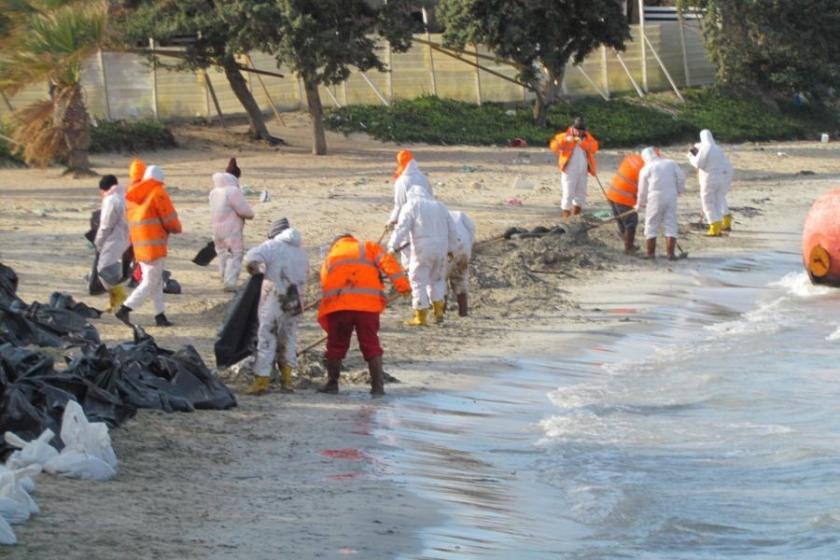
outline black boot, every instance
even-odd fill
[[[175,325],[167,319],[164,313],[161,313],[155,316],[155,320],[156,326],[161,327],[170,327]]]
[[[371,379],[371,389],[370,394],[375,397],[383,396],[385,395],[384,386],[384,373],[382,356],[378,356],[370,359],[368,362],[369,371]]]
[[[128,326],[133,326],[130,320],[130,312],[133,310],[125,305],[121,305],[117,312],[115,313],[115,317]]]
[[[458,294],[457,299],[459,316],[464,317],[468,316],[468,296],[465,292],[464,294]]]
[[[327,360],[327,366],[328,382],[317,391],[321,393],[332,394],[337,394],[339,391],[339,381],[341,365],[341,360]]]

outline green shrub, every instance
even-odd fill
[[[23,161],[20,156],[13,143],[6,140],[2,137],[11,137],[13,130],[9,124],[1,120],[0,121],[0,167],[5,166],[18,166],[23,165]]]
[[[720,140],[729,142],[813,138],[821,131],[835,131],[840,125],[840,113],[811,106],[785,107],[773,112],[758,99],[733,96],[714,89],[685,91],[686,103],[677,103],[675,97],[665,94],[650,95],[643,100],[627,97],[606,101],[599,99],[584,99],[558,104],[549,111],[549,128],[543,129],[532,124],[530,107],[515,106],[489,103],[479,106],[468,103],[431,97],[397,101],[390,106],[351,106],[329,111],[325,120],[327,128],[344,133],[365,132],[377,139],[401,143],[420,142],[439,144],[502,145],[514,138],[524,138],[530,145],[544,146],[557,131],[565,129],[576,115],[584,115],[593,133],[604,148],[636,147],[642,145],[664,145],[682,141],[694,141],[702,128],[710,128]]]
[[[176,147],[176,141],[170,130],[163,124],[155,120],[121,121],[101,121],[95,126],[91,127],[91,144],[90,151],[95,153],[108,152],[133,152]]]

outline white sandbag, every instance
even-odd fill
[[[35,464],[42,467],[51,459],[57,456],[60,453],[50,443],[55,434],[47,428],[37,439],[27,442],[12,432],[6,432],[4,438],[7,443],[12,446],[19,449],[12,453],[6,462],[6,466],[10,469],[16,469]]]
[[[4,518],[0,517],[0,545],[13,545],[17,543],[17,539],[10,525]]]
[[[112,447],[107,426],[103,423],[89,423],[80,405],[74,401],[68,401],[62,418],[61,439],[65,446],[60,453],[45,464],[45,471],[67,476],[100,481],[108,480],[116,474],[117,459]]]
[[[33,476],[40,472],[40,467],[34,465],[25,468],[6,472],[0,475],[0,517],[4,518],[9,524],[18,524],[26,522],[32,514],[39,514],[39,507],[23,488],[20,481],[24,478]]]

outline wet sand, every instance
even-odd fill
[[[483,382],[487,373],[523,358],[557,350],[557,334],[588,336],[622,327],[622,315],[596,312],[626,298],[627,290],[654,287],[668,297],[668,269],[699,266],[722,255],[772,247],[780,231],[797,229],[812,199],[837,184],[839,150],[836,144],[784,143],[727,147],[738,173],[729,204],[735,209],[736,231],[724,239],[707,239],[686,225],[700,218],[696,178],[681,202],[682,246],[692,255],[688,261],[650,263],[622,255],[614,225],[592,230],[587,238],[555,249],[559,262],[534,264],[536,241],[493,243],[475,259],[472,316],[462,321],[451,315],[444,326],[417,333],[401,326],[409,307],[402,301],[382,315],[386,370],[402,383],[387,385],[388,399],[371,402],[365,385],[344,383],[339,397],[320,396],[308,387],[322,380],[302,375],[295,395],[271,394],[262,398],[240,397],[240,406],[232,411],[169,415],[145,411],[111,434],[120,464],[117,479],[102,485],[41,476],[35,497],[43,513],[16,530],[21,545],[2,551],[8,558],[114,558],[126,553],[138,558],[339,558],[354,554],[364,558],[391,558],[421,550],[417,529],[441,522],[437,506],[411,493],[405,481],[385,473],[377,456],[400,453],[373,435],[373,419],[392,399],[432,391],[449,391]],[[286,214],[301,231],[314,265],[319,261],[319,247],[344,230],[377,240],[391,205],[390,175],[395,147],[360,138],[330,137],[331,156],[317,159],[307,153],[307,127],[300,119],[286,119],[292,127],[276,132],[294,144],[290,149],[240,148],[236,139],[214,130],[189,129],[180,132],[186,148],[141,156],[163,166],[186,233],[173,239],[169,267],[184,289],[184,296],[167,296],[168,316],[178,324],[173,330],[147,329],[166,348],[192,343],[212,365],[212,346],[228,297],[222,293],[214,267],[203,270],[188,261],[210,236],[206,200],[212,171],[223,168],[229,154],[238,156],[245,186],[271,192],[271,203],[249,196],[258,218],[245,230],[249,247],[261,241],[270,221]],[[19,272],[23,299],[45,301],[53,290],[66,291],[91,304],[105,307],[104,299],[84,296],[84,281],[93,253],[81,236],[98,199],[94,181],[63,180],[57,168],[44,171],[0,170],[2,192],[0,258]],[[546,149],[410,146],[435,185],[436,195],[454,209],[465,210],[477,222],[479,239],[490,238],[510,226],[552,225],[559,220],[559,176]],[[123,176],[130,156],[94,156],[97,172]],[[126,339],[130,333],[110,316],[96,323],[108,343]],[[622,154],[607,151],[599,159],[603,182],[616,167]],[[308,344],[322,335],[311,316],[300,331],[300,344]],[[362,359],[354,348],[345,363],[350,374],[361,371]],[[605,210],[597,185],[590,181],[590,199],[598,210]],[[512,184],[518,174],[535,184],[532,190],[513,189]],[[152,323],[149,307],[135,314],[143,326]],[[663,151],[683,163],[683,146]],[[248,379],[240,376],[232,384],[240,390]],[[317,370],[304,362],[304,373]],[[507,205],[515,197],[523,206]]]

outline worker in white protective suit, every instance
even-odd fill
[[[128,223],[125,210],[125,192],[114,175],[105,175],[100,181],[99,186],[101,197],[101,206],[99,226],[94,240],[94,244],[98,253],[97,272],[102,283],[107,288],[109,295],[109,312],[114,312],[123,304],[127,297],[126,289],[121,283],[123,279],[123,255],[130,246]]]
[[[421,172],[411,151],[407,150],[403,150],[397,153],[397,160],[398,166],[394,174],[394,206],[386,224],[389,229],[393,229],[397,224],[402,207],[408,202],[407,194],[409,189],[413,186],[418,186],[426,190],[430,197],[434,196],[433,189],[426,176]]]
[[[426,326],[429,308],[433,307],[435,323],[441,323],[444,317],[446,288],[447,256],[450,251],[458,250],[460,243],[454,221],[446,206],[442,203],[433,199],[426,189],[419,185],[414,185],[408,190],[407,202],[402,209],[395,229],[391,236],[388,245],[390,251],[396,253],[407,247],[411,250],[408,271],[412,292],[412,306],[415,312],[413,318],[405,323],[410,326]]]
[[[475,224],[467,215],[459,211],[449,211],[456,227],[456,232],[460,242],[458,247],[451,248],[452,258],[448,260],[448,269],[447,276],[450,292],[456,296],[458,305],[459,316],[464,317],[468,315],[469,267],[475,235]]]
[[[258,313],[259,324],[256,362],[254,366],[255,379],[250,387],[246,390],[247,394],[258,395],[268,391],[274,362],[280,364],[282,391],[292,392],[292,371],[296,366],[297,332],[303,309],[302,297],[305,292],[309,267],[308,255],[301,245],[301,236],[297,230],[289,227],[288,220],[284,218],[272,224],[268,240],[248,251],[245,257],[247,270],[251,275],[264,271],[264,277]]]
[[[678,230],[677,215],[677,203],[679,195],[685,191],[685,174],[676,162],[670,159],[662,158],[654,147],[648,147],[641,153],[645,164],[639,175],[639,186],[636,209],[645,208],[645,230],[647,258],[651,259],[655,258],[656,240],[660,228],[664,229],[664,234],[667,239],[667,255],[670,260],[676,260],[675,249]]]
[[[229,172],[212,174],[214,186],[209,196],[209,202],[211,213],[214,244],[219,260],[219,269],[224,289],[231,292],[236,291],[241,268],[241,264],[244,251],[244,229],[245,221],[254,218],[253,210],[247,201],[240,187],[237,177]]]
[[[702,207],[709,226],[706,236],[719,237],[722,231],[731,231],[732,217],[726,200],[726,196],[731,186],[733,175],[733,167],[720,146],[716,144],[712,134],[709,130],[702,130],[700,134],[700,142],[693,147],[688,155],[689,163],[698,170]]]

